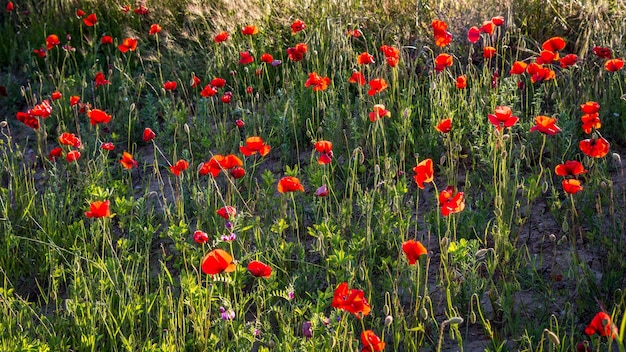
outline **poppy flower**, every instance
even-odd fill
[[[219,43],[223,42],[227,40],[229,36],[228,32],[224,31],[221,32],[214,36],[214,42]]]
[[[291,47],[287,48],[287,55],[290,60],[294,62],[298,62],[302,60],[304,57],[304,55],[308,49],[308,47],[300,46],[300,50],[299,50],[295,47]],[[304,49],[306,48],[307,50]]]
[[[196,243],[200,244],[204,244],[208,242],[208,234],[200,230],[196,230],[193,235],[193,238]]]
[[[316,142],[314,146],[315,148],[320,154],[318,161],[318,164],[322,165],[329,164],[332,160],[333,155],[332,148],[332,142],[325,140],[321,140]]]
[[[457,89],[465,89],[467,85],[467,79],[466,75],[461,75],[456,78],[456,82],[455,85]]]
[[[79,18],[81,18],[87,14],[81,9],[77,9],[75,13],[75,15]]]
[[[36,130],[39,128],[39,121],[36,116],[32,115],[30,110],[27,112],[17,112],[16,117],[19,121],[23,123],[27,126]]]
[[[104,45],[113,44],[113,40],[112,36],[107,35],[103,35],[101,39],[101,44]]]
[[[560,67],[564,69],[569,67],[575,65],[578,59],[578,56],[574,54],[569,54],[567,55],[566,55],[560,59],[559,60]]]
[[[97,17],[95,13],[92,13],[85,18],[83,19],[83,23],[88,27],[93,27],[97,22]]]
[[[254,58],[250,53],[249,51],[244,51],[246,52],[240,52],[240,57],[239,64],[246,65],[250,64],[250,63],[254,62]]]
[[[488,114],[488,118],[491,123],[499,130],[503,127],[510,127],[514,125],[518,121],[518,117],[512,115],[512,111],[510,107],[506,106],[498,106],[495,110],[495,114]]]
[[[510,69],[510,74],[515,75],[519,75],[523,74],[526,70],[528,65],[526,63],[519,61],[515,61],[512,66],[511,71]]]
[[[201,83],[201,79],[195,75],[194,74],[190,82],[190,87],[193,88],[197,87]]]
[[[447,24],[444,22],[439,20],[435,20],[431,23],[431,27],[433,28],[436,46],[440,47],[444,47],[450,44],[452,40],[452,36],[447,30]]]
[[[600,108],[600,104],[596,102],[592,101],[588,101],[580,106],[581,111],[585,114],[591,114],[598,113]]]
[[[559,57],[558,52],[551,51],[547,50],[543,50],[540,52],[540,56],[536,59],[537,63],[544,64],[550,64],[554,61],[559,59]]]
[[[300,191],[304,192],[304,188],[301,184],[299,179],[295,177],[289,176],[285,176],[279,180],[277,187],[278,192],[281,193]]]
[[[172,91],[176,89],[177,87],[177,82],[175,81],[168,81],[163,84],[163,88],[167,91]]]
[[[324,197],[328,195],[329,194],[327,186],[325,184],[317,188],[314,194],[317,197]]]
[[[245,35],[254,35],[258,33],[259,31],[258,27],[257,27],[253,25],[248,25],[242,29],[242,34]]]
[[[59,158],[61,157],[63,152],[62,148],[58,147],[55,147],[50,151],[48,155],[48,159],[53,162],[54,162]]]
[[[216,214],[225,219],[225,220],[229,220],[232,217],[236,217],[237,213],[237,209],[231,206],[224,206],[216,211]]]
[[[427,254],[427,250],[421,242],[410,239],[402,244],[402,249],[405,254],[410,265],[416,264],[421,256]]]
[[[170,166],[170,170],[175,176],[179,176],[181,172],[187,170],[189,166],[189,164],[186,160],[182,159],[177,161],[174,165]]]
[[[58,139],[58,140],[61,145],[65,145],[72,146],[76,148],[80,148],[82,144],[80,140],[77,136],[72,133],[66,132],[65,132],[60,135]]]
[[[226,82],[226,80],[220,77],[216,77],[211,80],[210,85],[217,88],[221,88],[225,86]]]
[[[480,31],[486,33],[490,35],[493,35],[495,30],[496,25],[492,22],[494,21],[488,20],[490,21],[485,21],[480,28]]]
[[[243,161],[236,156],[231,154],[225,156],[217,154],[212,156],[210,160],[199,165],[198,173],[203,176],[210,173],[214,177],[218,176],[222,169],[227,170],[234,169],[232,168],[243,166]]]
[[[160,25],[158,24],[152,24],[150,27],[149,31],[149,35],[154,35],[159,33],[162,29]]]
[[[110,203],[108,199],[104,201],[95,201],[90,204],[90,210],[85,212],[85,216],[88,218],[101,218],[110,216]]]
[[[265,63],[270,63],[274,60],[272,55],[268,53],[264,53],[263,55],[262,53],[260,60]]]
[[[73,151],[68,152],[66,156],[66,160],[68,163],[71,162],[75,162],[80,158],[81,154],[80,152],[76,150],[71,150]]]
[[[491,19],[491,21],[497,26],[502,26],[504,23],[504,17],[502,16],[496,16]]]
[[[291,25],[292,35],[294,35],[298,32],[302,31],[302,30],[306,29],[306,25],[302,20],[298,19],[296,19]]]
[[[60,42],[58,36],[54,34],[50,34],[46,39],[46,46],[47,50],[50,50],[56,46],[60,44]]]
[[[267,155],[271,149],[270,145],[266,145],[261,137],[257,136],[253,136],[247,138],[244,146],[240,146],[240,152],[246,156],[249,156],[258,153],[262,156]]]
[[[382,78],[376,78],[369,81],[370,90],[369,88],[368,92],[368,95],[372,96],[383,91],[384,90],[388,88],[388,85],[386,81]]]
[[[381,339],[371,330],[366,330],[361,333],[361,343],[365,346],[359,352],[377,352],[384,351],[385,346],[385,342],[381,341]]]
[[[357,29],[351,29],[346,32],[346,33],[349,37],[353,37],[357,38],[362,36],[362,34],[361,30]]]
[[[472,26],[468,31],[467,35],[468,41],[470,41],[472,43],[476,43],[480,38],[480,31],[476,26]]]
[[[610,48],[604,47],[595,46],[593,49],[593,53],[600,58],[607,59],[611,59],[612,57],[612,52]]]
[[[620,58],[615,58],[617,59],[613,59],[606,61],[604,66],[606,71],[611,72],[615,72],[621,70],[624,66],[624,61]]]
[[[121,7],[121,11],[124,13],[128,13],[130,11],[130,7],[129,5],[125,5]]]
[[[580,162],[573,160],[569,160],[562,164],[558,164],[555,168],[556,175],[563,176],[576,176],[585,173],[589,170],[585,170],[584,166]]]
[[[239,128],[240,128],[240,129],[244,127],[245,125],[244,121],[240,119],[238,119],[235,121],[235,125]]]
[[[217,88],[214,87],[209,84],[210,85],[206,85],[200,93],[201,96],[206,98],[207,97],[211,97],[217,94],[218,92]]]
[[[201,268],[202,272],[209,275],[213,275],[220,274],[224,272],[233,272],[236,268],[231,255],[225,251],[221,249],[215,249],[208,253],[207,253],[201,261]]]
[[[380,51],[383,52],[384,56],[388,59],[396,59],[397,61],[400,57],[400,50],[392,46],[387,45],[383,45],[380,47]],[[389,64],[389,60],[388,60],[388,64]]]
[[[486,46],[483,50],[483,57],[489,59],[493,58],[493,57],[496,53],[496,48],[490,46]]]
[[[424,159],[413,168],[415,174],[414,179],[416,183],[420,189],[424,189],[424,183],[429,183],[433,181],[434,177],[434,172],[433,163],[431,159]]]
[[[138,8],[134,9],[134,13],[139,15],[144,16],[148,14],[149,13],[149,9],[142,4],[140,4]]]
[[[383,117],[391,117],[391,112],[385,109],[385,106],[381,104],[377,104],[373,106],[373,111],[369,113],[369,118],[371,122],[374,122]]]
[[[236,179],[238,179],[244,177],[246,173],[245,169],[239,166],[235,166],[230,172],[231,176]]]
[[[80,97],[78,96],[70,96],[69,103],[70,101],[70,106],[74,106],[78,104],[80,100]]]
[[[542,49],[548,51],[555,52],[563,50],[565,47],[566,43],[564,39],[560,37],[552,37],[544,42],[542,45]]]
[[[554,71],[537,63],[532,63],[527,66],[527,71],[531,76],[530,78],[532,83],[546,81],[554,79],[556,76]]]
[[[90,120],[90,123],[95,126],[96,124],[101,123],[107,123],[111,121],[112,116],[107,114],[103,111],[99,109],[88,110],[87,114]]]
[[[309,73],[309,77],[305,83],[305,87],[312,87],[313,91],[322,91],[327,89],[329,84],[331,82],[329,77],[324,77],[319,75],[315,72],[311,72],[313,73]]]
[[[34,116],[40,117],[44,119],[50,117],[52,113],[52,106],[51,106],[49,101],[48,100],[44,100],[39,104],[36,105],[28,112]]]
[[[113,143],[111,142],[106,142],[102,144],[101,147],[104,150],[111,151],[115,148]]]
[[[590,139],[580,140],[579,147],[584,154],[590,157],[597,158],[601,158],[607,155],[609,151],[610,145],[606,139],[602,137],[595,137]]]
[[[438,132],[445,133],[443,134],[450,132],[452,127],[452,119],[451,121],[450,117],[439,122],[435,127],[435,128]]]
[[[360,71],[356,71],[354,72],[353,72],[348,81],[350,83],[356,83],[359,85],[364,85],[366,84],[366,80],[363,74],[364,73],[358,72]]]
[[[447,54],[439,54],[435,59],[435,68],[436,72],[442,72],[445,67],[449,67],[453,65],[453,58],[451,55]]]
[[[591,133],[593,129],[597,129],[601,128],[602,125],[599,117],[599,113],[595,112],[597,113],[584,114],[581,118],[582,124],[583,122],[582,128],[584,132],[584,133],[589,134]]]
[[[156,136],[155,132],[150,128],[145,128],[142,135],[142,139],[145,143],[146,142],[153,140]]]
[[[14,5],[12,1],[9,1],[6,6],[6,11],[9,12],[13,11],[14,9]]]
[[[365,65],[370,64],[375,62],[373,55],[370,54],[366,52],[363,52],[357,56],[357,64],[361,65]]]
[[[62,96],[61,92],[57,91],[56,91],[52,93],[51,94],[51,99],[54,100],[58,100],[62,98]]]
[[[125,53],[129,51],[135,51],[137,47],[137,39],[133,38],[125,38],[119,46],[118,44],[118,49],[123,53]]]
[[[565,192],[569,194],[575,194],[582,190],[583,190],[583,188],[580,181],[576,179],[563,179],[562,182],[562,187]]]
[[[33,52],[34,54],[38,55],[39,58],[45,58],[47,54],[46,55],[46,50],[43,48],[39,49],[34,49]]]
[[[448,186],[445,190],[441,191],[439,195],[439,203],[442,215],[444,216],[448,216],[451,214],[460,212],[465,208],[464,199],[464,192],[458,192],[455,194],[455,190],[454,186]]]
[[[253,276],[258,277],[268,278],[270,277],[272,272],[272,268],[266,264],[256,260],[252,260],[254,261],[249,262],[247,268],[247,269]]]
[[[585,329],[585,334],[591,336],[597,333],[599,335],[603,337],[609,337],[613,339],[617,337],[617,328],[612,322],[611,317],[607,313],[603,312],[598,312],[594,317],[589,325]]]
[[[364,292],[362,290],[354,289],[349,289],[347,282],[343,282],[335,289],[331,305],[332,307],[347,311],[354,315],[359,319],[370,314],[371,308],[364,296]]]
[[[110,80],[106,80],[105,75],[101,72],[97,72],[94,79],[95,86],[97,89],[97,87],[105,85],[110,84]]]
[[[138,163],[136,162],[131,154],[125,151],[124,150],[122,158],[120,160],[120,164],[126,169],[131,169],[138,166]]]
[[[535,117],[534,122],[535,120],[535,125],[531,128],[529,132],[538,131],[547,135],[555,135],[562,130],[556,125],[557,119],[542,115],[540,115]]]

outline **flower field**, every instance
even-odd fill
[[[613,0],[554,1],[516,0],[488,3],[440,1],[285,0],[236,2],[195,0],[136,1],[2,0],[0,10],[0,255],[0,351],[625,351],[626,317],[626,161],[620,160],[626,149],[626,3]]]

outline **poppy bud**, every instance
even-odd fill
[[[423,306],[420,310],[420,316],[423,320],[427,320],[429,315],[427,309],[424,307]]]
[[[184,125],[184,129],[185,133],[189,135],[190,133],[190,129],[188,124],[186,122]]]
[[[449,241],[447,237],[443,237],[445,238],[442,238],[440,242],[441,246],[441,248],[446,248],[448,247],[448,243]]]
[[[551,331],[547,329],[544,329],[543,332],[546,333],[547,336],[550,341],[556,346],[560,345],[560,340],[558,336],[554,333]]]
[[[604,181],[603,180],[600,184],[601,187],[604,191],[607,187],[607,183]]]
[[[4,120],[0,122],[0,128],[4,128],[7,127],[8,124],[6,120]]]
[[[469,320],[471,324],[475,324],[477,319],[476,315],[474,311],[471,311],[469,316]]]
[[[552,242],[556,242],[556,236],[555,234],[551,234],[548,236],[550,241]]]
[[[236,126],[239,128],[243,128],[245,125],[244,121],[240,119],[237,119],[235,122]]]
[[[621,165],[621,158],[619,154],[617,153],[612,153],[612,158],[617,164]]]
[[[393,317],[391,315],[387,315],[385,318],[385,326],[390,326],[393,322]]]
[[[443,323],[446,323],[447,321],[448,324],[453,325],[462,324],[464,320],[460,317],[453,317]]]

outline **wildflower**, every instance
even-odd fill
[[[72,133],[66,132],[65,132],[60,135],[58,139],[58,140],[61,145],[65,145],[72,146],[76,148],[80,148],[82,144],[79,138]]]
[[[6,5],[6,11],[9,12],[10,12],[14,10],[14,5],[12,1],[9,1]]]
[[[369,83],[370,88],[368,91],[368,95],[372,96],[383,91],[384,90],[388,88],[388,85],[386,81],[382,78],[374,78],[376,79],[372,79]]]
[[[227,242],[231,242],[235,240],[236,240],[236,235],[235,233],[231,233],[228,235],[223,235],[221,236],[221,240]]]
[[[74,106],[78,104],[80,100],[80,97],[78,96],[70,96],[69,102],[70,104],[70,106]]]
[[[121,7],[121,11],[124,13],[128,13],[130,11],[130,7],[129,5],[125,5]]]
[[[112,117],[112,116],[103,111],[99,109],[88,110],[87,114],[90,120],[91,125],[95,126],[99,123],[109,123]]]
[[[214,36],[214,42],[219,43],[223,42],[227,40],[229,36],[228,32],[224,31],[221,32]]]
[[[46,55],[46,50],[43,48],[39,49],[34,49],[33,52],[35,54],[39,56],[37,57],[44,58],[45,58],[47,54]]]
[[[515,61],[512,66],[511,71],[510,69],[510,74],[515,75],[520,75],[524,73],[525,72],[528,65],[525,63],[521,61]]]
[[[585,173],[589,170],[585,170],[584,166],[580,162],[573,160],[569,160],[562,164],[558,164],[555,168],[556,175],[563,176],[576,176]]]
[[[221,319],[224,320],[229,321],[234,319],[235,317],[235,312],[231,309],[227,310],[223,307],[221,307],[219,308],[221,315]]]
[[[363,74],[364,73],[358,72],[360,71],[356,71],[354,72],[353,72],[348,81],[350,83],[356,83],[359,85],[364,85],[366,84],[366,80]]]
[[[209,238],[208,237],[207,233],[204,232],[199,230],[196,230],[193,235],[193,238],[195,242],[199,244],[203,244],[207,243]]]
[[[224,272],[228,272],[227,273],[235,271],[235,264],[233,263],[233,259],[231,255],[225,251],[221,249],[214,249],[205,255],[201,261],[201,269],[205,274],[212,275],[220,274]]]
[[[97,89],[97,87],[105,85],[110,84],[110,81],[106,79],[103,73],[101,72],[97,72],[94,79],[95,86]]]
[[[68,152],[66,156],[66,160],[69,164],[69,162],[74,162],[78,160],[80,158],[81,154],[80,152],[76,150],[71,150],[73,151]]]
[[[217,88],[214,87],[209,84],[204,87],[200,94],[203,97],[211,97],[217,94],[218,92]]]
[[[579,147],[584,154],[590,157],[597,158],[602,158],[608,154],[610,145],[608,141],[602,137],[598,137],[594,137],[590,139],[580,140]]]
[[[41,102],[41,103],[34,106],[33,109],[29,110],[29,113],[33,115],[34,116],[40,117],[44,119],[50,117],[52,113],[52,105],[51,107],[49,100],[45,100]]]
[[[582,190],[583,190],[583,188],[580,181],[576,179],[565,179],[563,180],[562,181],[562,186],[564,191],[569,194],[575,194]]]
[[[187,170],[189,166],[189,164],[186,160],[182,159],[177,161],[174,165],[170,166],[170,170],[175,176],[179,176],[181,172]]]
[[[252,94],[253,92],[253,88],[252,86],[248,86],[247,88],[246,86],[246,94]]]
[[[604,47],[595,46],[593,49],[593,53],[600,58],[605,59],[611,59],[612,57],[612,52],[610,48]]]
[[[391,112],[385,109],[385,106],[381,104],[377,104],[373,106],[373,111],[369,113],[369,118],[371,122],[374,122],[383,117],[391,117]]]
[[[295,46],[296,47],[291,47],[287,48],[287,55],[290,60],[296,62],[301,61],[308,50],[308,45],[304,43],[300,43]]]
[[[306,25],[302,20],[298,19],[296,19],[291,25],[292,35],[294,35],[298,32],[303,30],[306,29]]]
[[[559,58],[558,52],[555,52],[547,50],[541,50],[540,55],[536,60],[537,63],[542,64],[551,64],[554,60],[558,60]]]
[[[258,152],[262,156],[267,155],[271,149],[270,145],[266,145],[261,137],[257,136],[253,136],[247,138],[244,146],[240,146],[240,152],[246,156],[254,155]]]
[[[235,125],[239,128],[240,128],[240,129],[244,127],[245,125],[244,121],[240,119],[238,119],[235,121]]]
[[[199,174],[203,176],[210,173],[214,177],[218,176],[222,169],[227,170],[231,169],[238,166],[242,166],[243,162],[236,156],[231,154],[225,156],[216,154],[207,162],[201,163],[198,170]]]
[[[386,45],[384,45],[380,47],[380,49],[386,58],[387,64],[392,67],[398,66],[397,65],[400,57],[400,53],[398,49],[394,47]]]
[[[468,41],[470,41],[472,43],[476,43],[480,38],[480,31],[476,26],[472,26],[468,31],[467,35]]]
[[[142,139],[145,143],[146,142],[153,140],[156,136],[155,132],[150,128],[145,128],[143,132]]]
[[[590,336],[596,333],[603,337],[608,337],[612,339],[617,338],[617,328],[612,322],[611,317],[607,313],[603,312],[598,312],[594,317],[589,325],[585,328],[584,333]]]
[[[541,115],[535,117],[534,122],[535,120],[535,126],[531,127],[530,132],[537,131],[549,135],[555,135],[562,130],[556,125],[557,119],[546,116]]]
[[[224,206],[216,211],[217,215],[227,220],[228,220],[232,217],[235,217],[237,214],[237,209],[231,206]]]
[[[452,127],[452,119],[451,121],[450,117],[439,122],[435,127],[435,128],[438,132],[445,133],[443,134],[450,132]]]
[[[144,16],[148,14],[149,13],[149,9],[147,8],[142,4],[140,4],[138,8],[134,9],[134,13],[139,15]]]
[[[451,214],[460,212],[465,208],[464,199],[464,192],[458,192],[455,194],[455,190],[454,186],[448,186],[445,190],[441,191],[439,197],[439,203],[442,215],[447,216]]]
[[[442,72],[445,67],[449,67],[453,65],[453,59],[451,55],[447,54],[439,54],[435,59],[435,68],[436,72]]]
[[[62,98],[62,96],[61,92],[57,91],[56,91],[52,93],[51,94],[51,99],[54,100],[58,100]]]
[[[433,181],[434,177],[434,171],[432,159],[424,159],[413,168],[414,174],[415,172],[414,179],[416,183],[420,189],[424,189],[424,183],[429,183]]]
[[[328,191],[327,187],[325,184],[316,189],[316,190],[314,194],[317,197],[323,197],[327,196],[329,192]]]
[[[512,115],[512,111],[510,107],[506,106],[498,106],[495,110],[495,114],[488,114],[488,118],[491,123],[499,130],[503,127],[510,127],[514,125],[518,121],[518,117]]]
[[[81,18],[87,14],[81,9],[77,9],[75,13],[75,15],[79,18]]]
[[[111,151],[115,148],[113,143],[111,142],[106,142],[102,144],[101,147],[104,150]]]
[[[286,176],[279,180],[277,187],[278,192],[281,193],[300,191],[304,192],[304,188],[301,184],[299,179],[295,177],[291,176]]]
[[[480,26],[480,31],[486,33],[490,35],[493,35],[496,27],[492,20],[488,20],[490,21],[484,21],[481,27]]]
[[[447,24],[444,22],[439,20],[435,20],[431,23],[431,27],[433,28],[436,46],[440,47],[444,47],[450,44],[452,39],[452,35],[447,31]]]
[[[361,30],[357,29],[351,29],[346,32],[346,33],[349,37],[353,37],[357,38],[362,36],[362,34]]]
[[[593,129],[597,129],[601,128],[602,125],[599,117],[599,113],[595,112],[597,113],[591,113],[582,115],[581,118],[582,124],[583,122],[582,128],[584,132],[584,133],[589,134],[591,133]]]
[[[138,163],[136,162],[131,154],[125,151],[124,150],[122,158],[120,160],[120,164],[126,169],[131,169],[138,166]]]
[[[549,68],[544,67],[540,64],[535,62],[528,65],[526,70],[531,77],[531,82],[534,83],[543,81],[547,81],[555,78],[555,72]]]
[[[489,59],[493,58],[496,52],[496,48],[490,46],[486,46],[483,50],[483,57]]]
[[[371,308],[368,302],[364,297],[364,293],[362,290],[354,289],[348,289],[348,282],[343,282],[335,289],[331,306],[343,310],[347,311],[354,315],[359,319],[370,314]]]
[[[502,16],[496,16],[491,19],[491,20],[494,24],[494,25],[498,26],[502,26],[504,23],[504,17]]]
[[[456,82],[455,85],[457,89],[465,89],[467,85],[467,79],[466,75],[461,75],[456,78]]]
[[[110,216],[110,203],[108,199],[104,201],[95,201],[90,204],[90,210],[85,212],[85,216],[88,218],[101,218]]]
[[[59,147],[55,147],[50,151],[48,155],[48,159],[53,162],[54,162],[59,158],[62,156],[62,149]]]
[[[16,118],[27,126],[36,130],[39,128],[39,120],[33,115],[32,115],[30,110],[27,112],[17,112],[16,114]]]
[[[58,36],[54,34],[50,34],[46,39],[46,46],[47,50],[50,50],[56,46],[60,44],[60,42]]]
[[[225,86],[226,82],[226,80],[220,77],[216,77],[211,80],[210,85],[217,88],[221,88]]]
[[[129,51],[135,51],[137,46],[137,39],[133,38],[125,38],[122,42],[122,44],[118,45],[118,49],[123,53],[125,53]]]
[[[311,72],[313,73],[309,73],[309,77],[305,83],[305,87],[309,87],[311,86],[313,87],[313,91],[322,91],[327,89],[329,84],[330,84],[330,78],[328,77],[324,77],[319,75],[315,72]]]
[[[245,35],[254,35],[258,33],[259,31],[258,27],[257,27],[253,25],[248,25],[242,29],[242,34]]]
[[[257,277],[269,278],[270,277],[272,272],[272,268],[268,265],[259,261],[255,260],[254,260],[250,262],[249,263],[247,267],[248,272],[254,276]]]
[[[332,148],[332,142],[325,140],[321,140],[316,142],[314,146],[315,148],[320,154],[318,161],[318,164],[322,165],[329,164],[332,160],[333,155]]]
[[[559,60],[560,67],[564,69],[569,67],[575,65],[578,59],[578,56],[574,54],[569,54],[567,55],[566,55],[560,59]]]
[[[385,342],[381,341],[381,339],[371,330],[366,330],[361,333],[361,343],[365,346],[359,352],[377,352],[384,351],[385,346]]]
[[[158,24],[152,24],[150,27],[149,31],[149,35],[155,35],[159,33],[162,29],[160,25]]]
[[[265,63],[270,63],[274,60],[271,54],[267,53],[263,53],[265,54],[262,54],[260,60]]]
[[[402,244],[402,249],[405,254],[410,265],[414,264],[418,261],[421,256],[427,254],[427,250],[421,242],[410,239]]]
[[[101,44],[104,45],[112,44],[113,43],[113,39],[112,37],[108,35],[103,35],[101,39]]]
[[[580,106],[581,111],[585,114],[589,114],[598,113],[600,108],[600,104],[596,102],[592,101],[588,101]]]
[[[249,51],[244,51],[246,52],[240,52],[240,57],[239,64],[246,65],[250,64],[250,63],[254,62],[254,58],[250,53]]]
[[[279,60],[276,59],[272,61],[271,64],[274,67],[276,67],[282,64],[282,62],[283,61]]]
[[[307,322],[303,322],[301,330],[302,330],[303,337],[304,336],[308,339],[312,337],[313,336],[312,329],[312,323],[309,321],[305,321]]]
[[[370,64],[375,62],[373,55],[370,54],[366,52],[364,52],[357,56],[357,64],[362,65]]]
[[[244,177],[246,173],[245,169],[241,167],[237,166],[238,167],[234,167],[230,172],[231,176],[236,179],[238,179]]]
[[[163,88],[167,91],[172,91],[176,89],[177,87],[177,82],[175,81],[168,81],[163,84]]]
[[[542,45],[542,49],[547,51],[556,52],[564,49],[566,44],[564,39],[560,37],[552,37],[544,42]]]
[[[92,13],[82,20],[86,27],[93,27],[97,22],[97,17],[95,13]]]
[[[606,71],[611,72],[615,72],[621,70],[624,66],[624,61],[620,58],[615,58],[617,59],[613,59],[606,61],[604,66]]]

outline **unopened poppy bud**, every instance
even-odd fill
[[[275,347],[275,342],[272,340],[270,340],[268,344],[269,348],[272,349]]]
[[[489,250],[484,248],[479,250],[475,253],[475,255],[476,259],[480,260],[484,259],[486,255]]]
[[[189,135],[190,133],[190,129],[188,124],[186,122],[184,125],[184,129],[185,133]]]
[[[469,320],[471,324],[475,324],[477,319],[476,315],[474,311],[471,311],[469,316]]]
[[[612,158],[617,164],[621,165],[621,158],[619,154],[617,153],[612,153]]]
[[[502,137],[503,140],[505,141],[509,139],[510,137],[510,135],[508,134],[504,134]]]
[[[374,173],[375,175],[379,175],[380,173],[380,165],[376,164],[374,167]]]
[[[464,320],[460,317],[453,317],[448,320],[447,321],[448,324],[453,325],[462,324]]]
[[[607,183],[604,181],[603,180],[600,184],[601,187],[604,191],[607,187]]]
[[[560,345],[560,340],[558,336],[554,333],[551,331],[545,328],[543,332],[546,333],[547,336],[550,341],[556,346]]]
[[[385,318],[385,326],[390,326],[393,322],[393,317],[391,315],[387,315]]]
[[[248,67],[247,66],[245,67],[244,68],[245,73],[248,73],[249,71]]]
[[[439,160],[440,165],[444,165],[447,159],[445,154],[440,157],[440,162]]]
[[[130,106],[130,112],[134,111],[136,106],[135,107],[135,103],[132,103]]]
[[[8,124],[6,120],[4,120],[0,122],[0,128],[4,128],[7,127]]]
[[[564,243],[567,242],[567,236],[563,235],[559,240],[558,243],[559,245]]]
[[[545,194],[548,190],[549,189],[549,185],[548,185],[547,181],[545,181],[543,182],[542,193],[544,193]]]
[[[552,242],[556,242],[556,236],[555,234],[551,234],[548,236],[550,241]]]
[[[447,237],[445,237],[441,239],[440,243],[442,248],[447,248],[448,246],[448,242],[449,242]]]
[[[420,316],[423,320],[427,320],[429,315],[428,312],[428,310],[424,307],[423,306],[420,310]]]

